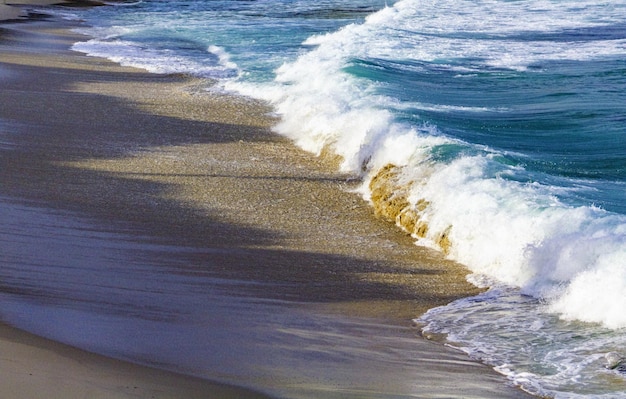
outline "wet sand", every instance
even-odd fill
[[[375,215],[371,207],[351,191],[359,184],[352,177],[337,173],[331,160],[316,158],[295,148],[289,141],[271,133],[271,109],[251,100],[205,90],[211,83],[183,76],[154,75],[69,51],[71,43],[83,39],[67,30],[74,22],[52,20],[3,25],[0,34],[0,214],[6,221],[0,235],[0,267],[1,319],[20,328],[103,355],[253,389],[278,397],[460,397],[493,398],[526,397],[489,368],[470,361],[462,354],[418,337],[410,322],[426,310],[478,292],[464,278],[467,270],[432,251],[414,246],[412,239]],[[117,368],[102,357],[102,369]],[[103,377],[102,385],[110,387],[111,381]],[[11,367],[11,361],[0,363],[1,368]],[[54,351],[67,358],[65,348]],[[26,391],[13,397],[32,397]],[[37,384],[45,393],[46,381]]]
[[[129,363],[99,356],[6,326],[0,326],[0,393],[3,398],[57,398],[61,399],[86,398],[94,399],[127,398],[261,398],[267,397],[244,389],[215,384],[201,379],[139,366]]]
[[[23,11],[19,7],[15,7],[8,5],[4,4],[0,4],[0,21],[13,20],[18,19],[24,15]]]

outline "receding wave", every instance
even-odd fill
[[[223,49],[215,45],[199,48],[197,43],[185,44],[185,46],[192,47],[192,51],[197,54],[195,58],[186,57],[173,52],[166,48],[161,49],[141,43],[123,39],[107,30],[105,36],[92,39],[87,41],[75,43],[72,47],[73,50],[84,53],[91,56],[104,57],[123,65],[145,69],[154,73],[186,73],[198,76],[217,79],[231,78],[237,76],[239,72],[237,65],[231,61]],[[87,29],[84,33],[98,35],[98,31],[94,29]]]

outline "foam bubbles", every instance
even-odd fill
[[[555,312],[562,314],[564,318],[571,320],[581,320],[586,322],[601,323],[610,328],[624,328],[626,324],[626,312],[624,312],[623,305],[626,301],[626,271],[624,264],[626,257],[626,246],[622,241],[620,250],[615,250],[609,245],[600,245],[586,248],[591,254],[581,250],[588,257],[593,257],[592,267],[587,267],[573,276],[569,284],[562,294],[551,304],[550,309]],[[607,249],[608,253],[598,253],[603,249]],[[610,241],[613,237],[605,237]]]
[[[227,53],[221,48],[217,46],[209,46],[204,57],[191,58],[171,50],[151,48],[129,40],[124,40],[117,38],[119,34],[119,28],[113,33],[106,29],[101,28],[90,33],[95,34],[99,33],[104,37],[76,43],[72,46],[73,50],[92,56],[107,58],[122,65],[127,66],[141,68],[153,73],[187,73],[191,75],[209,78],[222,79],[236,77],[239,72],[236,64],[230,61]]]
[[[526,391],[538,396],[561,398],[623,398],[623,376],[607,371],[605,355],[614,351],[621,351],[626,343],[626,335],[619,334],[595,324],[585,324],[561,320],[549,311],[548,306],[531,297],[520,295],[518,290],[489,281],[493,288],[477,296],[456,301],[447,306],[430,310],[416,321],[423,325],[426,337],[431,333],[448,334],[448,340],[471,357],[493,366],[495,370],[507,376],[509,380]]]
[[[550,302],[552,310],[561,314],[566,318],[601,323],[612,328],[626,327],[622,304],[626,290],[626,218],[589,206],[571,207],[564,204],[552,193],[553,187],[532,183],[523,184],[490,174],[491,156],[459,157],[449,163],[440,164],[424,161],[403,167],[404,180],[414,182],[407,199],[416,210],[424,200],[430,205],[418,212],[421,221],[430,226],[425,237],[418,237],[418,242],[435,248],[442,232],[446,232],[451,245],[446,249],[448,256],[468,266],[472,271],[521,288],[524,293]]]

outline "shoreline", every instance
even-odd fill
[[[370,337],[364,345],[387,345],[386,350],[414,350],[422,357],[439,359],[420,369],[418,363],[403,364],[416,379],[426,376],[433,380],[415,389],[426,396],[444,392],[453,397],[530,397],[506,385],[504,377],[454,351],[414,337],[408,327],[410,320],[430,308],[479,291],[464,280],[465,269],[432,251],[413,246],[412,240],[389,224],[374,218],[372,208],[347,190],[351,188],[348,178],[333,171],[332,165],[294,148],[287,140],[271,133],[267,108],[248,99],[194,90],[201,82],[187,77],[154,75],[69,51],[67,46],[79,36],[68,32],[69,22],[51,21],[14,27],[0,42],[0,74],[6,74],[0,121],[9,120],[8,137],[2,133],[0,180],[1,194],[18,202],[89,217],[92,228],[117,232],[123,227],[136,240],[173,249],[187,263],[197,262],[195,273],[207,273],[221,280],[246,281],[246,290],[229,283],[229,295],[219,299],[238,303],[234,298],[251,298],[255,301],[287,304],[286,316],[295,308],[317,321],[326,320],[349,342],[351,328],[380,331],[382,335]],[[299,388],[261,384],[269,375],[241,383],[279,396],[327,391],[330,387],[309,388],[303,372],[311,372],[298,363],[293,371]],[[361,373],[348,369],[344,384],[356,392],[375,371],[372,364]],[[271,354],[273,332],[262,339]],[[366,360],[375,365],[377,352],[368,352]],[[294,356],[300,336],[285,356]],[[55,36],[54,46],[37,41]],[[135,249],[146,251],[147,246],[136,245]],[[41,81],[32,81],[34,75],[42,76]],[[336,388],[338,395],[349,388]],[[435,387],[445,380],[449,386]],[[295,263],[304,270],[292,270]]]

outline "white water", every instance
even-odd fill
[[[75,44],[71,49],[93,56],[107,58],[122,65],[145,69],[153,73],[186,73],[198,76],[220,79],[232,77],[238,74],[237,66],[229,60],[228,56],[223,49],[217,46],[211,46],[206,49],[206,57],[198,59],[191,59],[167,50],[152,49],[139,46],[135,43],[123,40],[109,40],[103,39],[93,39]],[[94,33],[90,30],[77,30],[82,33]]]

